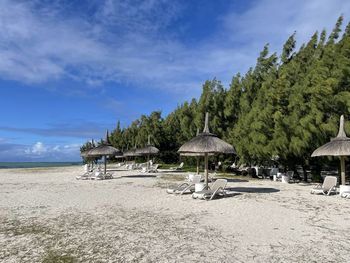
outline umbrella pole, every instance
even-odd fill
[[[341,165],[341,184],[344,185],[345,185],[345,157],[343,156],[340,157]]]
[[[104,174],[106,174],[106,165],[107,161],[107,157],[105,154],[104,159]]]
[[[149,163],[150,157],[148,153],[147,158],[147,171],[149,171]]]
[[[205,153],[205,184],[207,190],[208,188],[208,153]]]
[[[197,156],[197,174],[199,174],[199,156]]]

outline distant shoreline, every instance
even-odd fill
[[[82,162],[0,162],[0,169],[7,169],[26,168],[35,168],[44,167],[42,168],[49,167],[58,167],[75,166],[82,165]]]

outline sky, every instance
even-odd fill
[[[268,43],[271,52],[279,53],[285,41],[295,31],[298,46],[309,40],[314,32],[324,30],[331,31],[340,15],[344,15],[344,27],[350,20],[350,1],[340,0],[186,0],[27,0],[0,0],[0,161],[80,161],[79,148],[86,140],[103,138],[106,130],[113,130],[118,120],[124,128],[143,114],[149,114],[155,110],[161,110],[163,118],[183,102],[200,96],[202,85],[207,79],[218,78],[227,89],[233,76],[239,72],[243,74],[256,63],[257,58],[264,45]]]

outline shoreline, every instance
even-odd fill
[[[63,167],[76,166],[83,165],[83,163],[81,162],[0,162],[0,170],[7,169],[18,169],[37,168],[56,167]]]

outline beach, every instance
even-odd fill
[[[0,262],[7,262],[317,262],[350,262],[350,199],[341,199],[338,195],[326,196],[309,194],[313,184],[288,184],[266,180],[229,177],[227,186],[234,195],[210,201],[192,199],[188,194],[180,196],[167,194],[166,189],[169,185],[178,184],[186,174],[171,172],[160,172],[153,174],[145,174],[135,171],[113,171],[114,179],[97,181],[91,180],[76,180],[75,177],[83,173],[82,167],[61,167],[57,168],[0,169]]]

